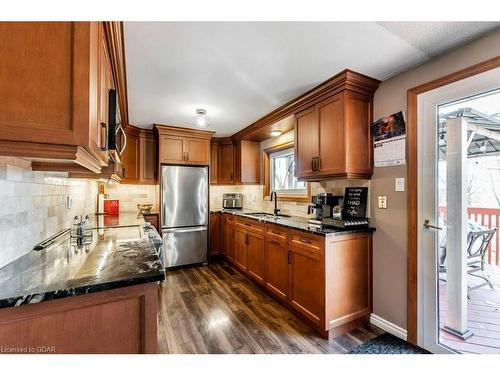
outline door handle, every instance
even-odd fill
[[[316,164],[315,168],[316,166],[316,171],[319,171],[320,167],[320,158],[318,157],[316,157]]]
[[[100,131],[100,143],[101,143],[100,147],[102,151],[107,151],[108,149],[108,128],[107,123],[101,122],[100,125],[101,126]]]
[[[425,219],[424,222],[424,227],[428,229],[433,229],[442,230],[442,227],[437,226],[429,224],[430,223],[429,219]]]
[[[315,170],[314,167],[314,157],[312,157],[311,162],[311,170],[314,171]]]

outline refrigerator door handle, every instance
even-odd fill
[[[207,230],[207,226],[200,226],[202,227],[198,227],[192,228],[194,227],[184,228],[162,228],[162,232],[167,233],[179,233],[190,232],[203,231]]]

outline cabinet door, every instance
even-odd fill
[[[107,149],[108,125],[109,117],[108,119],[109,110],[108,106],[109,96],[109,91],[113,86],[111,69],[111,65],[104,33],[103,24],[99,22],[99,64],[98,69],[99,73],[98,86],[98,118],[96,126],[95,135],[91,135],[91,140],[95,145],[96,151],[96,156],[100,159],[107,165],[109,159],[109,155],[108,151],[102,151],[102,147]]]
[[[234,226],[229,224],[225,224],[224,227],[224,239],[223,250],[228,259],[233,262],[235,261],[235,235]]]
[[[238,184],[241,183],[241,172],[242,164],[241,166],[242,161],[241,156],[241,142],[234,146],[234,155],[233,172],[234,170],[233,176],[234,174],[233,182]]]
[[[122,168],[123,176],[122,183],[127,184],[137,184],[139,180],[139,136],[135,134],[127,132],[127,142],[125,150],[121,157],[123,169]]]
[[[222,215],[218,214],[210,214],[210,255],[219,255],[221,251],[221,223]]]
[[[226,145],[218,145],[218,174],[217,183],[222,184],[229,184],[233,183],[234,155],[234,148],[232,144]]]
[[[343,106],[343,93],[334,96],[322,102],[317,105],[317,112],[319,128],[319,162],[317,174],[318,176],[335,174],[340,173],[345,173],[344,121]]]
[[[247,271],[251,277],[253,277],[257,282],[262,283],[264,282],[265,264],[265,244],[263,235],[258,235],[251,232],[247,232]]]
[[[169,136],[163,135],[159,137],[159,155],[161,163],[178,163],[180,164],[185,163],[184,144],[184,138],[177,136]]]
[[[248,237],[248,233],[235,227],[234,232],[234,240],[235,256],[234,260],[236,265],[245,271],[247,268],[247,253]]]
[[[186,138],[185,142],[186,160],[189,164],[209,165],[210,153],[210,141],[205,139],[190,138]]]
[[[140,141],[140,149],[139,182],[142,184],[156,184],[157,180],[157,156],[156,158],[157,150],[157,145],[155,139],[152,135],[143,136],[141,132]]]
[[[295,162],[296,174],[297,178],[314,176],[315,172],[312,167],[314,163],[313,158],[318,157],[318,132],[317,113],[315,107],[311,107],[295,115]]]
[[[312,322],[320,326],[324,316],[324,262],[320,254],[300,248],[291,246],[289,249],[291,252],[290,277],[290,301],[293,307]]]
[[[1,53],[0,76],[0,139],[27,142],[89,146],[89,135],[94,138],[97,133],[91,127],[97,128],[99,43],[97,22],[1,22],[0,27],[0,49]]]
[[[288,297],[289,269],[288,261],[289,261],[287,243],[271,238],[267,238],[265,245],[265,283],[266,289],[282,300],[284,300]]]
[[[218,147],[216,143],[212,142],[210,146],[210,184],[217,184],[218,180]]]

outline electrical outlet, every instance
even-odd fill
[[[385,209],[387,208],[387,196],[378,196],[378,208]]]
[[[68,194],[66,201],[66,207],[67,209],[71,209],[72,207],[73,201],[72,203],[72,199]]]

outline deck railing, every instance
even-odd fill
[[[491,208],[467,207],[468,218],[490,229],[493,228],[498,228],[489,246],[487,256],[488,264],[500,266],[500,208]],[[439,213],[440,219],[444,221],[446,217],[447,207],[439,207]]]

